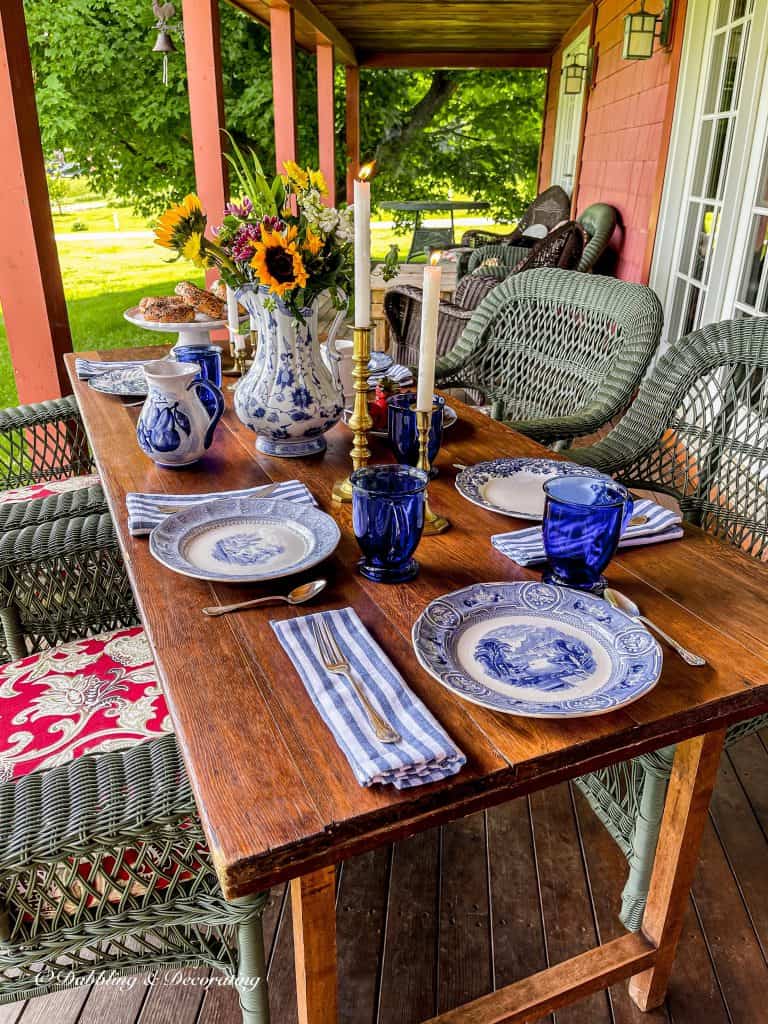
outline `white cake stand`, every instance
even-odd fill
[[[175,333],[179,335],[175,346],[196,346],[201,347],[210,344],[210,332],[216,330],[227,328],[227,321],[223,319],[214,319],[197,311],[194,321],[182,323],[147,321],[139,307],[135,306],[125,311],[123,315],[128,322],[145,330],[164,333]]]

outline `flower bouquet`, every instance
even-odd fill
[[[340,383],[321,356],[318,335],[319,295],[328,292],[338,313],[328,335],[329,345],[343,320],[353,271],[353,224],[351,207],[340,210],[323,204],[328,191],[322,173],[287,161],[284,174],[268,181],[255,154],[244,155],[230,139],[234,155],[228,157],[242,197],[226,206],[223,222],[206,237],[207,219],[195,194],[163,214],[156,230],[156,242],[202,267],[216,267],[225,283],[232,287],[258,327],[259,345],[252,365],[235,390],[235,409],[240,419],[257,434],[257,450],[271,455],[298,456],[325,450],[324,433],[340,419],[343,403]]]

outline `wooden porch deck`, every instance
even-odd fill
[[[345,1024],[410,1024],[473,998],[621,933],[615,914],[625,869],[621,856],[582,798],[563,785],[345,863],[340,873],[337,907],[340,972],[340,1020]],[[623,984],[557,1013],[556,1024],[757,1024],[768,1019],[764,993],[768,990],[768,734],[742,740],[723,760],[685,928],[665,1008],[643,1015],[630,1003]],[[188,984],[147,986],[141,976],[125,992],[114,986],[85,988],[0,1007],[0,1024],[238,1024],[237,998],[230,989],[202,987],[208,971],[182,971]],[[273,891],[265,921],[274,1024],[294,1024],[297,1018],[292,982],[292,941],[289,904],[283,888]]]

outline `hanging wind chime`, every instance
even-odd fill
[[[171,30],[182,34],[181,25],[170,23],[175,15],[175,7],[172,2],[158,3],[158,0],[153,0],[152,6],[156,19],[157,37],[152,51],[162,53],[163,59],[162,81],[164,86],[168,86],[168,54],[176,52],[176,47],[171,36]]]

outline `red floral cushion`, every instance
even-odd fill
[[[0,505],[44,498],[57,494],[90,486],[99,483],[99,475],[93,474],[68,478],[63,480],[45,481],[23,487],[0,491]]]
[[[118,750],[172,730],[148,644],[142,627],[132,627],[61,645],[0,667],[0,782],[72,760],[86,752]]]

